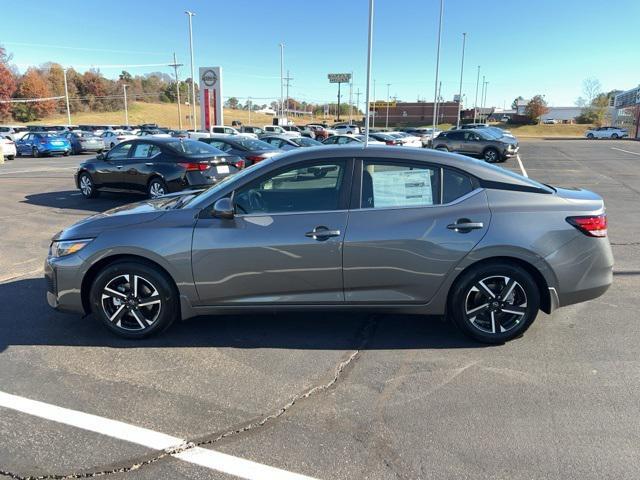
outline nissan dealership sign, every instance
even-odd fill
[[[201,121],[201,129],[208,131],[213,125],[224,125],[223,114],[222,77],[221,67],[201,67],[199,70],[199,78]]]

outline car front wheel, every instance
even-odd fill
[[[94,183],[90,175],[87,172],[80,174],[78,181],[78,185],[81,192],[84,197],[88,199],[96,198],[99,194],[99,192],[96,188]]]
[[[40,157],[40,153],[37,148],[34,147],[32,150],[32,156],[36,158],[39,157]]]
[[[496,149],[492,148],[487,148],[483,154],[483,158],[486,162],[490,163],[494,163],[500,160],[500,156],[499,152]]]
[[[493,344],[500,344],[510,340],[524,333],[536,318],[540,305],[540,293],[532,276],[524,269],[517,265],[502,261],[473,267],[462,275],[453,288],[449,297],[449,312],[456,325],[467,335],[481,342]]]
[[[617,133],[613,133],[611,136],[612,139],[618,139],[619,137]]]
[[[588,135],[587,133],[587,137],[588,139],[592,139],[596,138],[594,136],[594,134],[590,133]]]
[[[141,339],[162,331],[170,325],[178,315],[178,297],[170,278],[157,267],[136,261],[121,261],[108,266],[98,274],[91,288],[90,296],[92,312],[112,332],[122,337],[134,339]]]

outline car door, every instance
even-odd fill
[[[193,274],[201,305],[290,304],[335,304],[344,302],[342,271],[342,243],[347,222],[347,204],[351,182],[352,159],[328,159],[319,161],[297,163],[282,167],[275,167],[257,179],[248,182],[238,188],[233,195],[236,212],[234,219],[213,218],[206,210],[197,221],[193,237],[192,264]]]
[[[30,154],[31,152],[31,145],[33,137],[33,133],[30,133],[26,135],[21,139],[16,142],[16,146],[20,154]]]
[[[473,178],[459,171],[425,163],[391,159],[364,159],[356,163],[354,189],[354,197],[343,248],[345,300],[352,303],[409,303],[426,304],[434,297],[443,281],[457,264],[468,254],[487,232],[491,216],[486,195]]]
[[[465,131],[461,130],[456,131],[446,132],[446,143],[449,151],[456,152],[463,152],[464,147],[463,143]]]
[[[464,131],[463,151],[468,154],[475,155],[481,155],[484,148],[484,143],[482,139],[478,133],[473,131],[474,130]]]
[[[125,189],[143,192],[146,192],[148,182],[153,173],[158,171],[158,167],[157,163],[160,159],[161,153],[160,147],[147,141],[136,141],[131,148],[131,153],[124,161],[122,171],[122,185]]]
[[[133,143],[131,142],[125,142],[118,145],[105,154],[102,161],[96,163],[96,170],[94,180],[96,184],[106,188],[117,189],[124,189],[124,179],[122,173]]]

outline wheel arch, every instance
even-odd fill
[[[141,263],[159,270],[167,277],[176,295],[176,298],[179,302],[181,298],[180,293],[173,277],[166,268],[164,268],[161,264],[150,259],[136,254],[115,254],[100,259],[89,268],[82,279],[80,292],[83,309],[86,315],[91,312],[90,299],[90,292],[93,282],[100,271],[110,264],[120,261],[132,261]]]
[[[447,306],[451,299],[451,295],[457,283],[463,275],[471,269],[481,266],[499,262],[514,264],[522,268],[530,274],[534,280],[538,288],[540,295],[540,309],[547,314],[551,313],[552,309],[552,300],[548,281],[539,269],[529,261],[513,256],[490,256],[473,262],[467,265],[457,273],[450,286],[447,295]]]

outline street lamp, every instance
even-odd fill
[[[192,22],[192,17],[196,15],[196,14],[190,11],[185,11],[189,18],[189,34],[190,50],[191,62],[192,102],[192,122],[193,130],[196,131],[196,109],[195,86],[194,58],[193,45]]]
[[[458,108],[457,121],[456,128],[460,128],[462,97],[463,71],[464,71],[464,60],[466,41],[466,33],[463,33],[462,59],[461,61],[460,84],[459,83]]]
[[[437,124],[437,110],[439,83],[439,71],[440,55],[441,35],[443,18],[444,0],[440,0],[439,26],[438,31],[437,51],[436,58],[435,86],[434,100],[433,117],[433,132],[437,131],[436,130]]]
[[[386,114],[385,129],[388,129],[389,109],[389,89],[391,84],[389,83],[387,83],[387,87]]]
[[[129,125],[128,111],[127,98],[127,90],[126,90],[128,86],[127,84],[123,84],[124,98],[125,119],[125,123],[128,127]]]
[[[68,123],[68,126],[72,125],[71,124],[70,108],[68,91],[67,76],[67,68],[63,68],[64,82],[64,87],[65,93],[66,107]]]
[[[284,43],[280,43],[280,88],[281,92],[280,93],[280,117],[282,118],[284,115]]]
[[[474,116],[473,121],[475,124],[476,120],[476,119],[478,104],[477,105],[478,99],[479,80],[480,76],[480,65],[478,65],[477,72],[477,77],[476,88],[474,106]]]
[[[370,84],[372,57],[373,22],[374,20],[374,0],[369,0],[368,44],[367,64],[366,87],[366,105],[365,128],[364,148],[368,147],[370,117]]]

